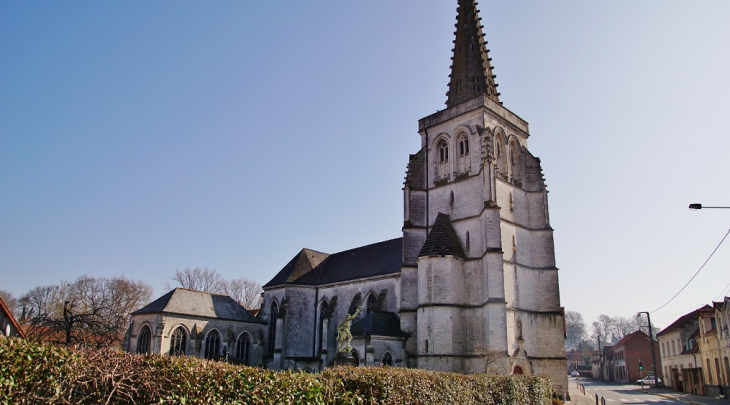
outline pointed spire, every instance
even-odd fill
[[[482,29],[481,20],[476,7],[478,3],[473,0],[458,0],[457,17],[454,45],[447,103],[447,107],[451,107],[462,102],[473,98],[479,95],[484,94],[495,102],[499,102],[499,94],[496,89],[495,78],[486,46]]]

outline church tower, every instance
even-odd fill
[[[402,330],[409,334],[406,344],[408,366],[442,371],[483,372],[487,366],[479,354],[495,350],[501,357],[488,368],[506,374],[549,374],[559,392],[567,388],[564,347],[564,317],[560,302],[558,275],[554,254],[553,233],[549,220],[546,188],[539,160],[527,149],[528,123],[502,105],[475,0],[459,0],[451,71],[446,109],[419,120],[421,150],[410,157],[404,190],[403,258],[400,288],[400,317]]]

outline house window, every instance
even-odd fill
[[[183,327],[177,327],[170,337],[170,348],[169,355],[174,356],[184,355],[186,345],[187,335]]]
[[[137,353],[144,354],[150,354],[151,338],[151,333],[150,328],[145,324],[142,328],[138,338],[137,345]]]
[[[219,354],[220,346],[220,335],[217,330],[213,330],[208,333],[205,342],[205,347],[204,358],[209,359],[217,359]]]
[[[250,354],[250,334],[243,332],[239,337],[237,343],[236,352],[236,356],[243,364],[248,365],[250,364],[249,360]]]

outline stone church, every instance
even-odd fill
[[[539,159],[528,151],[529,124],[501,104],[475,0],[459,0],[450,80],[445,109],[419,120],[420,150],[410,156],[404,187],[403,237],[331,254],[305,249],[296,254],[264,288],[264,300],[259,317],[266,324],[263,363],[267,368],[317,370],[332,364],[337,350],[337,324],[362,306],[363,310],[351,326],[353,354],[359,365],[387,365],[469,373],[492,371],[508,374],[548,374],[559,393],[567,388],[564,342],[565,331],[546,188]],[[489,366],[479,355],[488,350],[501,354]]]

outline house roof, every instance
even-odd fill
[[[451,256],[465,258],[464,252],[448,215],[439,212],[431,230],[428,235],[420,252],[418,257]]]
[[[366,315],[356,322],[351,325],[351,332],[353,336],[364,335],[362,334],[385,336],[402,337],[406,337],[409,335],[400,329],[400,322],[397,316],[391,312],[387,312],[373,311]]]
[[[689,323],[692,323],[693,321],[697,321],[699,314],[700,309],[697,309],[679,318],[666,328],[660,332],[655,335],[658,337],[663,336],[670,333],[675,331]],[[702,309],[709,308],[709,305],[705,305]]]
[[[0,310],[2,310],[10,321],[20,337],[24,338],[26,337],[24,332],[20,327],[12,312],[2,299],[1,297],[0,299]]]
[[[144,307],[132,313],[132,315],[148,314],[153,313],[164,313],[186,315],[219,319],[259,323],[263,322],[256,318],[230,296],[180,288],[176,288]]]
[[[390,274],[399,272],[402,265],[403,248],[402,243],[402,238],[397,238],[368,245],[329,255],[320,252],[304,249],[298,254],[264,286],[264,289],[285,284],[304,285],[320,285],[353,280]]]
[[[625,336],[614,345],[614,347],[624,346],[625,345],[631,340],[632,340],[637,337],[643,337],[648,340],[649,336],[645,333],[642,331],[638,330],[626,336]]]

